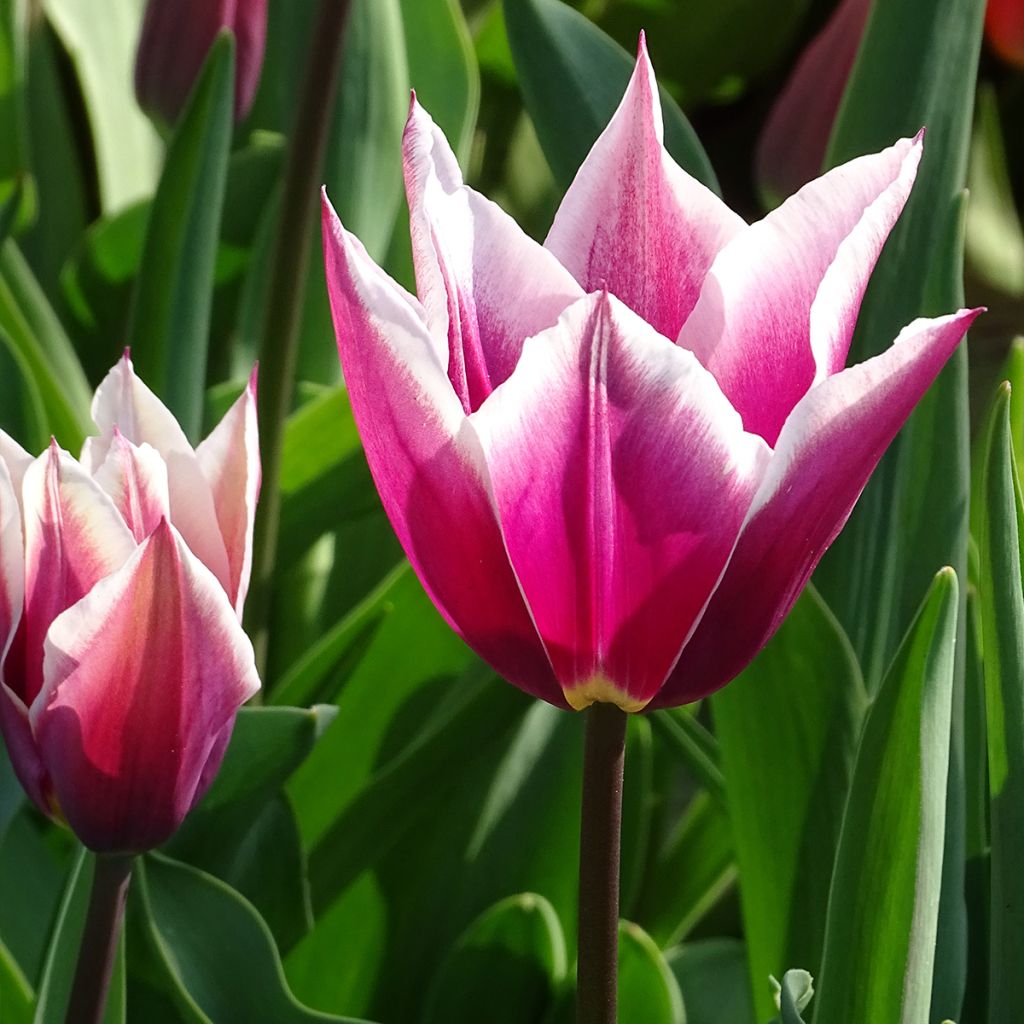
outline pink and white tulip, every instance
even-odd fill
[[[912,322],[884,354],[846,370],[845,362],[866,282],[912,187],[922,148],[921,136],[842,166],[807,186],[762,221],[749,226],[674,163],[666,151],[654,75],[642,41],[637,64],[623,101],[567,192],[544,246],[534,243],[495,205],[465,185],[447,141],[414,99],[403,148],[418,296],[410,296],[381,270],[324,201],[325,262],[340,357],[368,460],[387,513],[424,586],[446,619],[476,651],[515,685],[558,706],[581,709],[598,700],[632,710],[691,702],[731,680],[774,633],[846,519],[882,453],[959,342],[978,310]]]
[[[170,837],[216,775],[240,705],[259,689],[252,647],[239,624],[250,574],[253,521],[260,480],[254,376],[243,394],[197,450],[192,448],[172,414],[135,375],[127,353],[97,389],[92,412],[100,434],[87,439],[79,461],[54,444],[36,459],[0,431],[0,639],[3,643],[0,725],[15,771],[29,795],[44,812],[64,818],[87,846],[102,852],[147,850]]]

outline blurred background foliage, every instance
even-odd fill
[[[966,350],[903,440],[841,546],[770,646],[738,682],[703,705],[631,719],[625,803],[621,1004],[623,1024],[753,1024],[777,1013],[769,977],[798,966],[821,978],[829,1024],[865,1024],[840,1006],[844,985],[879,994],[922,986],[934,1020],[986,1021],[989,822],[977,562],[967,574],[967,460],[942,461],[965,448],[970,408],[979,467],[987,451],[980,427],[1000,368],[1024,385],[1024,358],[1009,343],[1024,327],[1024,73],[982,46],[980,0],[882,0],[894,17],[866,42],[858,115],[911,134],[927,118],[935,151],[954,154],[918,183],[925,194],[870,296],[860,357],[887,345],[885,290],[906,292],[901,322],[961,304],[989,306]],[[283,1022],[365,1017],[388,1022],[571,1021],[582,722],[501,684],[442,623],[403,559],[372,486],[341,383],[319,256],[314,254],[305,299],[295,410],[287,425],[281,478],[282,514],[263,705],[244,710],[221,777],[178,836],[138,872],[108,1020]],[[228,52],[215,53],[177,130],[162,136],[137,107],[130,85],[142,0],[0,0],[0,425],[35,450],[52,434],[73,450],[87,431],[89,393],[126,344],[161,396],[209,426],[239,391],[257,354],[284,161],[316,8],[315,0],[271,0],[265,65],[252,113],[231,132]],[[451,140],[469,180],[542,240],[570,175],[616,103],[643,28],[663,90],[670,148],[749,221],[764,214],[753,158],[767,116],[802,51],[836,9],[833,0],[372,0],[354,0],[323,178],[344,222],[397,279],[413,286],[399,147],[411,86]],[[90,865],[28,806],[0,757],[0,1021],[12,1024],[58,1020]],[[941,893],[939,971],[913,958],[906,906]],[[855,950],[829,895],[850,905],[871,892],[875,928]],[[873,806],[888,808],[893,828],[879,847],[836,849],[870,830]],[[850,116],[832,139],[844,154],[883,147]],[[889,567],[858,602],[851,580],[862,564]],[[942,733],[942,694],[954,723],[936,743],[918,736],[924,719]],[[902,80],[927,84],[928,109],[901,95]],[[889,486],[901,477],[917,482],[917,504]],[[959,569],[960,591],[947,577],[928,583],[944,562]],[[1020,452],[1024,419],[1018,407],[1008,427]],[[895,1005],[871,1024],[912,1020]],[[863,729],[872,761],[857,758]]]

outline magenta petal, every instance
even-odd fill
[[[447,373],[466,412],[476,408],[514,370],[524,339],[555,323],[562,310],[583,293],[570,275],[548,251],[529,238],[497,205],[463,184],[459,169],[445,137],[414,99],[403,139],[404,166],[418,292],[423,302],[428,326],[436,338],[448,340]]]
[[[212,492],[218,523],[227,553],[230,578],[229,597],[240,617],[243,610],[251,573],[254,520],[261,481],[261,471],[256,406],[256,370],[253,370],[247,387],[210,434],[196,449],[196,457]]]
[[[168,839],[191,807],[209,756],[241,704],[260,688],[251,647],[220,584],[165,519],[122,568],[102,582],[53,623],[46,640],[45,685],[30,712],[33,729],[62,812],[83,843],[98,851],[144,851]]]
[[[814,387],[797,406],[782,430],[768,470],[726,572],[694,634],[654,706],[670,706],[698,699],[730,681],[771,637],[795,601],[821,557],[841,529],[880,457],[980,311],[964,311],[943,318],[913,321],[885,353],[842,372]]]
[[[901,141],[879,154],[854,159],[809,184],[772,213],[737,236],[716,257],[693,312],[679,333],[679,343],[695,352],[742,415],[746,429],[760,433],[772,446],[789,414],[811,385],[843,367],[866,284],[886,239],[913,185],[921,153],[920,137]]]
[[[424,587],[455,630],[506,678],[539,697],[564,706],[560,691],[510,565],[485,482],[486,470],[461,404],[447,377],[443,344],[428,332],[422,307],[373,263],[358,240],[345,231],[325,196],[323,229],[327,278],[339,351],[350,399],[370,467],[389,518]]]
[[[745,222],[704,186],[678,167],[664,148],[662,112],[654,73],[642,37],[635,70],[619,108],[587,157],[562,202],[545,243],[588,293],[606,288],[665,336],[674,339],[698,298],[701,284],[716,254],[730,238],[746,227]]]
[[[576,708],[613,693],[631,711],[646,704],[662,684],[722,572],[769,456],[762,439],[744,433],[738,416],[694,356],[665,339],[610,294],[593,294],[573,305],[554,328],[528,340],[515,374],[470,418],[483,444],[508,552],[568,700]]]
[[[105,459],[92,477],[108,493],[136,540],[140,542],[146,538],[162,519],[169,516],[168,482],[166,465],[158,453],[149,445],[134,446],[117,429]]]

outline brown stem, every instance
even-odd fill
[[[580,847],[577,992],[577,1024],[615,1024],[617,1016],[617,970],[622,793],[627,714],[615,705],[596,702],[587,710],[581,814],[581,843]]]

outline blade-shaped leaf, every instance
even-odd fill
[[[744,943],[735,939],[705,939],[670,949],[666,954],[666,959],[679,984],[686,1010],[686,1024],[753,1024],[757,1021],[748,983],[749,971]],[[768,989],[767,978],[763,986]]]
[[[831,1024],[928,1024],[944,843],[951,703],[958,595],[956,574],[948,567],[938,574],[884,681],[865,723],[840,838],[829,905],[816,1017]]]

